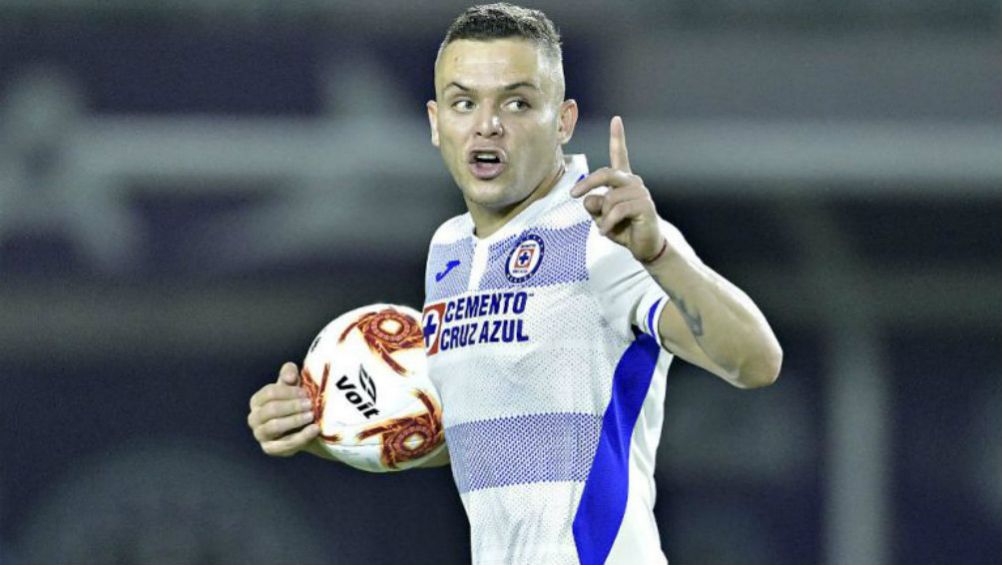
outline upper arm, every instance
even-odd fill
[[[690,321],[673,300],[666,305],[658,322],[658,330],[660,341],[665,348],[687,361],[708,371],[739,388],[753,388],[770,384],[776,377],[766,378],[755,376],[766,373],[756,369],[762,365],[754,361],[760,359],[770,359],[768,355],[749,355],[748,333],[762,330],[759,326],[745,322],[729,324],[725,331],[717,331],[712,338],[712,349],[715,353],[716,360],[710,357],[689,326]],[[704,264],[706,271],[719,287],[744,300],[757,312],[754,305],[742,291]],[[710,336],[703,336],[702,340],[710,340]],[[771,332],[766,324],[764,331]]]
[[[659,338],[663,346],[677,356],[688,362],[706,370],[736,386],[741,386],[734,376],[733,372],[715,362],[705,353],[692,334],[684,318],[673,301],[669,301],[662,311],[658,325]]]

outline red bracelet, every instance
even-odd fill
[[[645,260],[641,260],[641,264],[648,265],[656,261],[662,257],[666,251],[668,247],[668,243],[667,238],[663,238],[663,244],[659,252],[652,258]]]

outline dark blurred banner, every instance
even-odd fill
[[[448,468],[373,476],[304,455],[275,460],[262,454],[246,425],[248,399],[289,360],[300,363],[314,334],[339,313],[371,302],[421,305],[425,249],[436,226],[465,207],[429,138],[424,102],[432,96],[433,61],[446,26],[467,4],[452,2],[105,1],[3,0],[0,4],[0,415],[0,563],[310,563],[379,565],[469,563],[468,527]],[[579,3],[537,2],[561,28],[569,96],[577,99],[583,116],[568,151],[588,153],[592,169],[608,164],[608,118],[623,115],[635,171],[644,177],[664,217],[680,228],[707,263],[748,291],[772,322],[785,351],[783,373],[773,388],[744,393],[678,360],[669,375],[665,426],[657,466],[659,524],[664,548],[672,564],[998,564],[1002,556],[1002,12],[1000,0],[910,1],[643,1],[621,6],[588,0]]]

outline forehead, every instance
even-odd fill
[[[446,46],[442,53],[435,70],[435,80],[436,90],[440,91],[451,82],[457,82],[475,90],[487,90],[519,82],[532,82],[545,88],[552,75],[552,64],[544,54],[542,48],[528,40],[517,38],[484,41],[474,40],[457,40]]]

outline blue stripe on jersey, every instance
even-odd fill
[[[602,565],[607,558],[620,527],[625,511],[629,489],[629,454],[632,434],[652,379],[660,350],[657,340],[642,333],[625,351],[614,372],[611,399],[603,418],[601,434],[590,473],[586,482],[572,528],[581,565]]]
[[[426,277],[426,303],[447,298],[463,293],[468,290],[474,247],[473,238],[467,237],[448,244],[434,244],[430,247]],[[459,261],[458,265],[450,268],[449,263],[453,261]]]
[[[601,427],[601,419],[597,415],[578,413],[545,413],[476,421],[451,426],[445,429],[455,481],[460,493],[519,484],[564,481],[584,482],[595,453]]]
[[[522,287],[538,287],[587,280],[588,276],[586,257],[588,235],[593,221],[589,220],[563,228],[534,228],[491,245],[488,252],[488,264],[480,283],[480,290],[508,288],[515,286]],[[537,271],[522,282],[513,283],[507,278],[508,259],[517,244],[530,234],[539,236],[544,241],[545,251]]]
[[[657,339],[658,337],[658,332],[655,326],[655,322],[654,317],[658,306],[663,299],[659,299],[650,307],[647,318],[647,323],[649,334],[653,337]]]

